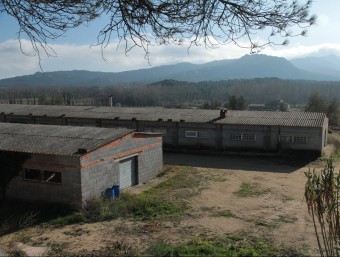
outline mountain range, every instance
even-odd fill
[[[284,58],[259,54],[255,55],[246,55],[238,59],[231,59],[215,61],[203,64],[181,63],[150,68],[120,72],[98,72],[79,70],[70,71],[38,72],[32,75],[19,76],[0,80],[0,87],[21,86],[106,86],[134,84],[146,84],[168,79],[191,82],[208,81],[215,81],[237,79],[246,79],[276,77],[281,79],[300,80],[333,81],[340,81],[340,57],[333,55],[318,57],[308,57],[289,60]]]

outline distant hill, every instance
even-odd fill
[[[109,86],[129,84],[144,84],[151,83],[163,80],[178,80],[190,82],[227,80],[236,79],[269,78],[274,77],[282,79],[307,80],[332,80],[340,80],[340,58],[335,56],[327,57],[318,57],[312,58],[296,59],[289,61],[283,58],[264,55],[247,55],[237,59],[232,59],[216,61],[203,64],[182,63],[122,72],[95,72],[78,70],[72,71],[40,72],[30,75],[4,79],[0,80],[0,87],[23,86],[94,86]]]
[[[290,60],[291,63],[297,67],[301,69],[303,69],[310,72],[316,72],[324,74],[328,76],[333,77],[339,80],[340,74],[340,57],[339,57],[335,55],[328,55],[326,56],[316,57],[312,57],[298,58]]]

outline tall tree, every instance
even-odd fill
[[[327,108],[326,112],[329,119],[331,125],[337,125],[339,120],[340,112],[340,108],[339,101],[334,97],[328,105]]]
[[[323,96],[316,92],[313,92],[309,97],[305,109],[306,112],[326,112],[327,106],[325,98]]]
[[[98,43],[104,47],[115,37],[124,42],[126,52],[136,46],[142,47],[148,55],[148,47],[152,44],[179,44],[184,40],[189,40],[193,45],[204,44],[209,47],[219,44],[223,44],[233,42],[239,45],[241,38],[248,41],[247,46],[254,52],[269,44],[286,44],[289,37],[306,34],[306,28],[314,24],[317,17],[309,13],[312,1],[307,0],[303,3],[293,0],[180,0],[131,0],[127,1],[115,0],[80,0],[74,1],[54,0],[0,0],[0,14],[12,16],[17,22],[20,28],[18,37],[26,36],[30,39],[35,50],[39,53],[39,47],[43,48],[48,55],[53,51],[49,46],[49,41],[60,37],[68,30],[90,22],[101,16],[108,21],[98,33]],[[266,40],[259,45],[255,31],[263,30]]]

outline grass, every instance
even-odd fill
[[[258,187],[258,184],[254,184],[244,183],[244,182],[240,185],[240,189],[233,193],[239,197],[255,197],[263,195],[271,192],[271,190],[269,189],[262,189]]]
[[[36,204],[20,201],[8,201],[2,200],[0,203],[0,236],[28,227],[46,222],[47,221],[57,218],[59,216],[67,216],[75,210],[69,206],[57,204]]]
[[[184,212],[186,205],[185,199],[198,193],[202,188],[203,176],[198,174],[193,167],[185,166],[176,168],[177,175],[140,194],[122,193],[119,199],[112,201],[106,201],[100,198],[92,198],[87,201],[82,209],[75,209],[70,206],[52,205],[38,205],[21,202],[3,202],[0,211],[0,236],[30,226],[39,224],[43,226],[51,226],[61,227],[66,225],[110,220],[120,218],[131,218],[143,220],[178,218],[180,214]],[[163,175],[168,172],[172,172],[173,167],[167,167]]]
[[[130,218],[142,220],[169,219],[178,218],[184,211],[186,206],[184,200],[191,196],[190,192],[195,192],[201,188],[202,180],[201,176],[197,174],[192,167],[180,167],[180,173],[165,181],[139,194],[134,194],[127,192],[121,194],[121,196],[113,201],[105,201],[100,198],[93,198],[88,200],[82,210],[68,215],[59,217],[48,222],[49,225],[60,226],[77,223],[86,222],[97,222],[110,220],[120,218]],[[166,173],[170,171],[167,169]]]
[[[175,245],[167,244],[163,242],[158,242],[149,247],[145,254],[148,255],[157,257],[188,256],[233,256],[237,257],[248,256],[246,257],[257,256],[303,256],[303,254],[292,248],[277,247],[270,243],[255,238],[251,239],[244,239],[244,237],[240,237],[226,236],[227,237],[213,238],[193,238],[189,241],[181,244]]]
[[[116,219],[119,218],[131,218],[145,220],[150,220],[163,218],[168,218],[176,216],[182,211],[182,207],[159,198],[154,195],[142,194],[138,195],[129,193],[123,193],[119,198],[113,201],[109,201],[98,198],[90,198],[85,204],[82,210],[63,217],[59,217],[48,222],[48,224],[59,227],[70,224],[81,223],[81,222],[85,223],[98,222]]]
[[[224,211],[220,211],[215,214],[218,216],[220,216],[228,218],[236,218],[238,217],[229,210],[222,210]]]

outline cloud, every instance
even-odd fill
[[[21,52],[19,42],[16,40],[9,40],[0,43],[0,56],[1,60],[0,65],[0,78],[10,77],[20,75],[29,74],[38,69],[39,65],[38,59],[36,57],[28,56],[33,53],[30,50],[30,43],[24,40],[21,45],[23,52]]]
[[[325,44],[321,44],[312,46],[306,46],[300,45],[292,47],[288,47],[278,50],[267,48],[263,53],[270,55],[273,55],[283,57],[289,59],[302,57],[311,56],[322,56],[326,55],[333,54],[340,56],[340,44],[326,43]]]
[[[98,46],[94,46],[70,44],[52,44],[51,46],[58,55],[55,57],[48,57],[42,53],[41,65],[44,71],[71,70],[85,70],[111,72],[117,72],[127,70],[146,68],[169,64],[173,64],[181,62],[204,63],[217,60],[238,58],[249,53],[249,49],[240,48],[232,44],[221,45],[211,49],[200,46],[193,46],[189,48],[189,43],[183,43],[180,45],[169,45],[151,46],[149,49],[150,53],[149,60],[145,59],[145,53],[143,49],[136,47],[126,54],[123,44],[117,47],[117,42],[112,42],[103,50]],[[0,56],[1,60],[5,60],[0,63],[0,78],[4,78],[9,77],[35,73],[40,70],[37,56],[26,56],[20,51],[19,42],[16,40],[10,40],[0,43]],[[310,55],[340,54],[340,44],[322,44],[313,46],[305,46],[301,45],[289,47],[266,48],[262,53],[270,55],[284,57],[288,59]],[[25,52],[32,53],[30,42],[26,40],[22,40],[22,46]]]

